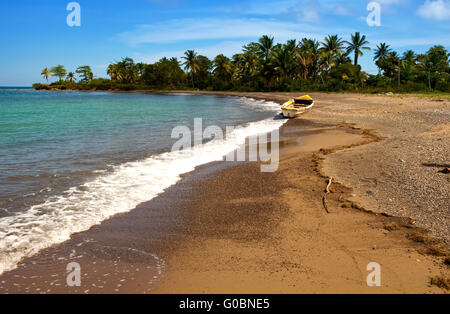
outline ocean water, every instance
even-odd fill
[[[0,273],[15,268],[18,262],[25,257],[34,255],[40,250],[69,239],[71,234],[86,230],[116,214],[130,211],[140,203],[151,200],[180,179],[180,175],[192,171],[196,166],[218,160],[244,143],[247,136],[273,131],[283,124],[284,120],[273,119],[281,107],[277,104],[245,98],[196,95],[158,95],[137,93],[83,92],[52,92],[15,88],[0,88]],[[171,152],[171,148],[177,140],[170,137],[175,126],[186,126],[193,130],[194,118],[203,118],[203,128],[212,125],[237,127],[224,142],[210,141],[188,150]]]

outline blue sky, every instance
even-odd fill
[[[366,35],[371,47],[385,41],[400,53],[410,48],[421,53],[434,44],[440,44],[450,49],[450,0],[378,0],[381,6],[381,27],[369,27],[366,21],[368,0],[229,0],[225,1],[207,0],[77,0],[81,7],[81,27],[69,27],[66,22],[68,0],[16,0],[0,2],[0,38],[3,47],[0,51],[0,86],[27,86],[35,82],[43,82],[40,73],[42,68],[62,64],[70,71],[81,65],[90,65],[97,77],[106,77],[106,65],[128,55],[137,61],[154,62],[163,56],[180,57],[186,49],[193,49],[211,58],[220,53],[230,56],[240,51],[243,44],[256,40],[263,34],[273,35],[278,42],[309,37],[321,40],[328,34],[338,34],[347,40],[352,32],[359,31]],[[369,51],[360,61],[364,70],[370,73],[378,72],[372,60],[373,54]]]

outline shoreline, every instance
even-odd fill
[[[305,126],[301,120],[293,120],[283,127],[282,137],[302,136],[303,142],[300,146],[294,144],[282,151],[280,170],[261,179],[257,164],[248,163],[218,174],[216,178],[202,184],[202,197],[194,203],[193,208],[201,213],[193,213],[193,225],[186,236],[185,245],[179,248],[168,262],[168,272],[155,293],[201,294],[206,293],[261,293],[438,293],[444,291],[429,285],[429,278],[446,274],[445,266],[437,263],[438,259],[417,252],[424,249],[422,245],[408,240],[406,235],[417,228],[408,220],[370,212],[348,200],[352,190],[336,183],[331,186],[332,194],[328,197],[329,214],[323,209],[322,200],[327,181],[321,172],[321,156],[316,155],[322,150],[365,145],[374,141],[362,131],[350,128],[308,122]],[[385,283],[379,288],[369,288],[366,283],[366,264],[376,260],[384,270]],[[227,187],[225,196],[220,198],[220,210],[215,203],[209,203],[223,187]],[[387,231],[393,223],[398,229]],[[242,184],[237,182],[240,177],[246,178]],[[292,174],[291,164],[296,164]],[[241,219],[234,218],[236,212]]]
[[[135,98],[157,103],[169,101],[191,103],[198,109],[198,114],[210,120],[207,124],[232,125],[236,127],[229,138],[222,143],[217,141],[209,141],[202,147],[181,152],[170,152],[171,147],[170,132],[174,124],[174,119],[162,124],[157,135],[153,135],[154,128],[142,135],[140,140],[123,153],[131,159],[117,158],[116,166],[108,167],[108,171],[96,171],[83,173],[79,182],[75,181],[76,176],[59,181],[66,184],[59,188],[54,187],[56,198],[36,198],[35,202],[24,208],[30,209],[4,219],[2,233],[6,235],[2,240],[4,254],[0,257],[0,273],[12,269],[25,257],[33,256],[41,250],[70,239],[71,234],[85,231],[111,217],[115,214],[129,212],[138,205],[151,199],[179,180],[181,174],[193,171],[195,166],[207,163],[223,156],[245,141],[246,137],[256,132],[267,131],[278,128],[284,121],[273,119],[273,108],[278,109],[278,105],[273,103],[262,103],[260,112],[254,112],[251,108],[260,102],[243,99],[200,96],[192,100],[184,97],[140,95],[127,94],[120,96],[120,103],[125,104]],[[215,116],[202,114],[204,106],[195,106],[199,102],[223,107],[215,110]],[[227,117],[228,106],[244,113]],[[136,155],[130,152],[142,151],[139,142],[152,152]],[[37,232],[29,231],[28,225],[39,226]],[[103,143],[115,143],[115,138],[109,137]],[[86,154],[94,154],[97,149],[89,149]],[[163,143],[168,148],[158,149],[158,145]],[[74,211],[57,210],[75,207]],[[154,115],[153,120],[166,119]],[[195,111],[186,115],[195,118]],[[114,94],[109,94],[106,99],[115,98]],[[49,212],[53,215],[40,215],[41,212],[45,213]],[[160,134],[164,137],[159,139],[154,137]],[[88,101],[96,95],[84,98]],[[118,134],[120,139],[127,136]],[[39,230],[49,230],[45,234]],[[106,157],[106,160],[116,159]],[[21,209],[20,203],[16,208]],[[76,192],[73,198],[72,191]]]
[[[391,94],[383,92],[378,92],[368,93],[364,91],[359,92],[351,91],[335,91],[293,92],[252,92],[230,91],[217,91],[195,90],[167,90],[153,89],[131,90],[107,89],[109,90],[93,89],[50,89],[48,90],[31,88],[36,91],[61,92],[99,92],[122,93],[126,94],[137,93],[161,95],[180,94],[205,95],[226,96],[247,97],[244,95],[255,95],[255,99],[273,101],[276,99],[282,103],[283,103],[287,100],[272,96],[281,94],[295,96],[306,93],[318,95],[340,95],[344,96],[353,95],[368,96],[366,95],[376,96],[399,97],[407,97],[436,98],[440,101],[450,101],[450,93],[437,91],[427,92],[420,91],[416,92],[400,92]]]
[[[301,118],[310,121],[335,124],[361,130],[378,138],[376,145],[369,145],[372,153],[378,153],[381,159],[367,158],[365,164],[359,164],[359,171],[371,168],[365,167],[368,163],[378,164],[380,161],[378,179],[387,173],[394,184],[401,184],[400,179],[395,177],[391,169],[381,169],[387,162],[407,164],[406,166],[415,166],[415,170],[423,170],[427,168],[442,170],[450,167],[450,145],[446,144],[450,139],[450,99],[433,99],[426,95],[418,99],[416,95],[402,95],[388,96],[360,94],[320,93],[309,93],[316,101],[316,107],[309,113]],[[333,162],[326,162],[324,171],[331,175],[344,177],[343,171],[356,172],[351,166],[344,169],[343,162],[352,163],[351,158],[361,158],[369,147],[362,146],[355,148],[358,152],[352,155],[347,149],[332,156],[328,156]],[[443,211],[439,212],[446,220],[442,223],[443,227],[450,226],[450,208],[444,198],[448,190],[444,187],[450,180],[447,176],[437,176],[435,171],[429,171],[422,173],[423,177],[432,176],[439,181],[431,182],[423,182],[434,186],[427,191],[430,197],[434,197],[433,190],[437,187],[441,198],[439,204],[433,204],[436,209],[440,204]],[[233,96],[244,97],[282,103],[300,93],[261,93],[191,92],[192,94]],[[407,209],[398,211],[392,208],[387,209],[374,204],[381,199],[370,200],[366,197],[352,197],[355,202],[366,203],[364,207],[370,207],[373,212],[382,213],[394,216],[409,218]],[[417,220],[421,228],[432,230],[434,235],[443,239],[450,244],[450,229],[434,230],[432,224],[420,223],[420,217],[410,217]],[[370,184],[363,187],[358,181],[358,176],[355,172],[353,178],[342,178],[344,185],[357,189],[370,188]],[[408,154],[420,154],[423,159],[429,161],[416,165],[422,160],[415,160],[407,161],[403,159]],[[389,161],[383,159],[383,153],[394,154],[386,149],[383,142],[389,142],[395,154]],[[388,207],[406,207],[412,205],[393,201],[393,205]],[[415,207],[428,207],[427,201],[422,198],[421,204],[411,204]],[[417,175],[411,174],[407,179],[422,179]],[[338,171],[333,171],[332,167],[339,167]],[[385,191],[383,196],[387,196],[389,191]],[[338,164],[340,158],[345,160]],[[376,181],[375,188],[380,183]],[[398,160],[391,160],[397,156]],[[371,177],[377,175],[370,173]],[[414,143],[408,143],[412,139]]]
[[[357,145],[359,141],[366,142],[367,133],[350,124],[325,119],[312,113],[302,120],[290,121],[281,129],[286,142],[307,141],[284,149],[281,162],[285,170],[280,178],[269,178],[275,187],[281,186],[287,190],[274,190],[273,186],[264,184],[255,169],[258,164],[250,163],[229,167],[205,165],[185,176],[187,184],[184,180],[172,189],[154,201],[142,204],[133,211],[113,218],[81,234],[74,235],[71,240],[55,248],[51,248],[30,259],[28,266],[9,273],[6,278],[24,277],[24,285],[31,284],[29,277],[22,275],[32,271],[51,276],[48,268],[49,256],[69,256],[74,247],[92,238],[109,243],[121,242],[126,247],[142,252],[156,250],[165,262],[159,265],[157,259],[152,260],[153,268],[139,275],[148,279],[155,277],[154,267],[167,268],[167,272],[156,290],[141,289],[148,281],[136,282],[123,290],[115,291],[118,284],[103,286],[102,291],[116,293],[157,292],[174,293],[260,292],[287,293],[326,292],[443,292],[428,285],[430,277],[444,275],[446,269],[438,258],[420,254],[416,250],[426,250],[427,246],[407,240],[406,236],[415,226],[404,220],[359,211],[367,204],[357,205],[361,200],[337,181],[329,200],[331,215],[326,213],[321,202],[325,185],[323,174],[319,173],[318,162],[328,175],[333,166],[327,162],[330,158],[353,149],[338,150],[336,154],[329,154],[338,142],[341,147],[353,146],[364,151],[364,146]],[[375,254],[395,280],[389,282],[388,286],[376,291],[368,289],[364,281],[366,272],[360,256]],[[126,260],[119,268],[128,269],[136,264],[145,265],[142,259],[144,254],[133,256],[126,252],[110,252],[99,257],[95,252],[90,258],[104,261],[100,269],[115,270],[118,266],[109,264],[116,254]],[[258,93],[219,93],[224,96],[240,96],[279,102],[291,93],[273,93],[269,95]],[[289,174],[291,165],[300,161],[309,174],[301,182],[297,176]],[[337,268],[343,273],[348,272],[348,277],[329,272],[337,267],[324,262],[335,256],[342,256],[342,261]],[[189,200],[181,205],[170,204],[179,192],[188,189]],[[222,191],[224,195],[221,203],[212,207],[208,205]],[[354,217],[363,222],[364,227],[358,226],[357,235],[347,229],[355,228]],[[332,237],[333,246],[326,243],[329,233],[343,236],[342,240]],[[300,253],[305,249],[318,255],[310,259]],[[333,98],[336,94],[313,94],[316,98]],[[299,200],[314,207],[313,211],[298,205]],[[99,250],[87,242],[86,252]],[[239,215],[230,216],[226,209],[238,210]],[[387,231],[385,226],[397,223],[395,230]],[[247,186],[256,187],[246,192],[247,198],[241,195]],[[239,181],[250,182],[238,190]],[[280,255],[281,259],[272,255],[280,250],[285,253]],[[188,218],[187,226],[176,224]],[[318,152],[323,154],[324,160],[316,159]],[[148,225],[138,223],[144,216]],[[274,280],[268,275],[282,273]],[[146,218],[150,207],[155,213]],[[367,243],[353,242],[362,237]],[[88,270],[94,272],[97,266],[90,265]],[[231,282],[234,278],[246,278],[235,283]],[[123,232],[122,237],[112,235],[118,231]],[[132,229],[137,222],[140,233]],[[172,211],[169,218],[163,207]],[[300,288],[294,281],[306,283]],[[296,195],[308,195],[305,200]],[[295,216],[301,220],[289,222]],[[94,288],[87,292],[100,293]],[[86,291],[67,291],[80,294]],[[163,230],[173,233],[168,237]],[[144,234],[152,239],[141,239]],[[286,188],[283,181],[291,182]],[[198,208],[202,208],[202,215],[198,214]],[[336,173],[339,182],[342,174]],[[259,215],[261,208],[267,211]],[[308,188],[301,187],[307,182]],[[159,219],[155,226],[155,216]],[[1,282],[6,276],[0,276]],[[297,234],[303,235],[299,240]]]

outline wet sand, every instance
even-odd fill
[[[396,218],[376,213],[384,212],[395,215],[401,199],[403,182],[393,176],[370,188],[376,199],[368,201],[366,185],[374,182],[364,180],[364,172],[391,164],[391,156],[396,150],[386,149],[382,159],[375,152],[394,136],[394,145],[408,146],[405,138],[396,135],[396,128],[408,125],[399,121],[389,122],[393,115],[382,113],[387,106],[379,103],[386,97],[322,94],[315,96],[318,101],[317,108],[302,119],[289,121],[281,130],[282,151],[279,171],[272,173],[261,173],[259,163],[216,163],[200,167],[162,195],[126,214],[117,216],[86,232],[74,235],[70,241],[43,251],[35,257],[24,260],[18,269],[0,276],[0,292],[7,293],[441,293],[446,291],[430,285],[430,277],[448,275],[448,267],[443,264],[443,258],[424,254],[429,244],[407,240],[408,233],[422,231],[416,227],[437,226],[432,231],[443,238],[448,227],[448,202],[436,213],[433,208],[427,208],[431,215],[418,215],[425,208],[407,209]],[[423,126],[411,126],[400,133],[415,139],[415,132],[432,132],[423,139],[428,145],[437,145],[434,161],[438,164],[448,162],[440,155],[449,149],[448,138],[439,129],[428,129],[430,122],[425,121]],[[82,287],[68,288],[65,282],[67,262],[78,262],[82,268]],[[382,287],[372,288],[366,286],[367,266],[371,261],[381,264]],[[441,117],[444,122],[449,112],[448,102],[433,102],[426,100],[428,110]],[[423,117],[418,108],[407,108],[409,101],[388,107],[391,112],[404,110],[406,115]],[[281,94],[244,94],[251,97],[282,101],[291,95]],[[424,196],[437,206],[449,190],[444,189]],[[327,198],[327,212],[322,201],[330,175],[334,180]],[[445,175],[425,184],[440,186]],[[385,192],[394,200],[385,207]],[[407,147],[401,156],[417,153]],[[384,177],[384,172],[376,170],[374,174]],[[344,167],[350,158],[353,167]],[[400,162],[401,169],[407,168]]]
[[[328,214],[323,205],[323,197],[327,184],[327,178],[320,172],[320,150],[365,143],[374,140],[362,132],[345,127],[309,123],[297,119],[283,128],[283,136],[288,137],[300,137],[303,142],[301,146],[296,145],[282,152],[279,172],[261,175],[257,164],[245,164],[220,173],[213,179],[203,183],[194,205],[185,244],[177,249],[168,260],[167,274],[157,288],[156,293],[440,293],[441,289],[428,285],[432,276],[445,275],[448,271],[440,259],[420,254],[422,246],[407,239],[407,234],[415,228],[408,219],[399,219],[366,212],[347,199],[351,196],[351,190],[339,184],[332,184],[331,193],[327,198]],[[368,273],[366,266],[372,262],[380,263],[382,272],[382,286],[376,288],[368,287],[366,280]],[[389,231],[385,228],[395,222],[399,230]]]
[[[407,95],[385,96],[357,94],[311,93],[317,105],[304,119],[308,121],[360,128],[366,130],[371,130],[383,140],[350,149],[343,150],[326,158],[324,169],[328,176],[333,176],[341,183],[354,189],[352,199],[368,210],[400,217],[413,218],[418,226],[430,230],[434,236],[450,241],[450,204],[448,196],[450,192],[450,175],[438,172],[450,167],[450,96],[432,97],[421,95]],[[280,103],[300,93],[230,93],[237,96],[244,96],[275,101]]]

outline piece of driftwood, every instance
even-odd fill
[[[333,181],[333,177],[330,177],[329,181],[328,179],[328,183],[326,189],[326,193],[323,197],[323,203],[324,209],[325,209],[327,213],[331,213],[330,212],[328,208],[327,195],[331,193],[330,191],[330,187],[331,187]]]
[[[329,194],[330,192],[330,188],[332,184],[333,178],[334,177],[330,177],[329,181],[328,182],[327,188],[326,189],[326,193]]]

